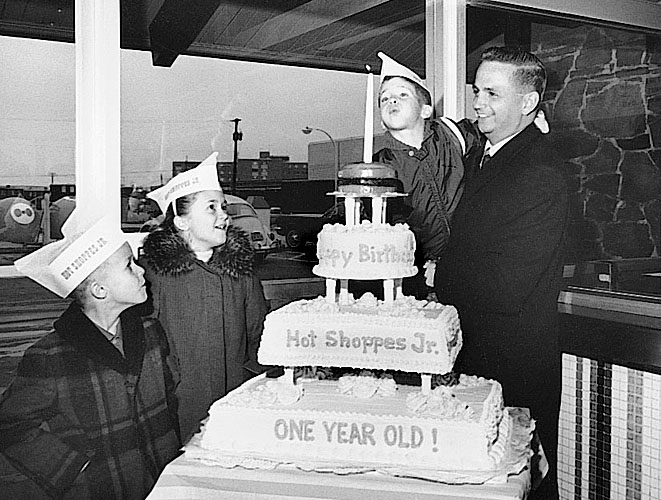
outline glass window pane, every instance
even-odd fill
[[[548,85],[543,102],[551,128],[551,137],[564,157],[572,191],[571,261],[611,258],[647,257],[658,254],[661,249],[661,171],[661,71],[661,40],[660,36],[630,29],[555,17],[534,16],[524,13],[478,8],[468,8],[468,81],[472,82],[482,49],[494,45],[518,45],[536,54],[545,64],[548,74]]]

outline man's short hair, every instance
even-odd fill
[[[546,87],[547,79],[547,75],[544,65],[538,57],[517,47],[509,47],[501,46],[486,49],[481,56],[481,62],[488,62],[486,61],[506,63],[516,66],[513,76],[520,87],[524,90],[529,91],[533,89],[540,95],[540,103]]]
[[[414,88],[415,93],[419,103],[423,105],[432,105],[430,93],[418,83],[406,77],[397,75],[389,75],[384,78],[382,84],[385,82],[394,78],[401,78],[412,84]],[[380,99],[376,100],[378,101],[380,108]]]

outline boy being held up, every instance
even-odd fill
[[[144,270],[135,263],[131,249],[121,231],[105,218],[95,224],[82,224],[75,210],[63,227],[64,239],[47,245],[16,262],[17,269],[61,297],[70,296],[75,300],[54,324],[54,330],[25,351],[13,381],[0,400],[0,451],[15,471],[6,477],[0,489],[13,498],[144,499],[165,465],[177,456],[180,445],[174,395],[174,377],[167,364],[168,344],[157,320],[141,318],[131,307],[146,300]]]
[[[397,172],[403,192],[408,193],[407,197],[393,199],[392,204],[395,219],[391,222],[406,222],[414,233],[417,244],[416,264],[426,270],[403,281],[404,293],[420,299],[425,298],[434,281],[435,263],[442,258],[450,233],[452,216],[462,196],[466,179],[475,173],[479,166],[486,137],[479,130],[476,124],[468,119],[463,119],[456,123],[448,118],[432,119],[433,109],[431,93],[423,80],[415,73],[379,51],[382,62],[378,103],[386,140],[386,146],[375,154],[374,161],[391,165]],[[544,133],[548,133],[549,129],[544,113],[540,109],[534,123]]]
[[[407,197],[393,200],[394,222],[406,222],[414,233],[418,248],[416,258],[417,267],[430,268],[428,272],[433,274],[433,265],[441,256],[449,238],[451,218],[463,192],[464,180],[464,170],[463,157],[467,150],[480,145],[477,129],[466,119],[458,125],[446,118],[432,119],[433,110],[431,93],[421,78],[412,71],[380,52],[378,56],[382,59],[381,78],[378,100],[382,124],[386,131],[386,146],[376,153],[374,160],[392,166],[397,172],[403,192],[408,193]],[[422,270],[417,276],[403,280],[404,293],[421,299],[426,298],[427,290]]]

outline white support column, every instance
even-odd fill
[[[398,278],[394,280],[395,289],[394,296],[395,300],[396,299],[403,297],[402,286],[403,281],[402,278]]]
[[[466,91],[466,0],[426,0],[426,81],[433,94],[436,116],[445,116],[457,120],[463,118],[465,113]]]
[[[355,218],[356,208],[355,210],[356,204],[356,198],[350,196],[346,196],[344,200],[345,210],[345,222],[347,226],[351,226],[356,225]]]
[[[294,369],[293,367],[285,367],[284,369],[284,373],[281,379],[284,382],[293,385],[295,384]]]
[[[372,224],[385,224],[385,205],[383,197],[378,196],[371,198],[372,212]]]
[[[326,302],[331,304],[335,303],[336,299],[336,279],[325,278],[326,292]]]
[[[76,120],[76,151],[75,164],[76,205],[85,215],[96,221],[102,214],[110,214],[119,227],[121,220],[120,194],[121,174],[120,131],[120,11],[119,0],[88,0],[75,2]]]
[[[348,280],[349,279],[341,279],[340,281],[339,304],[344,305],[348,304],[349,303]]]
[[[388,304],[392,304],[394,300],[395,296],[395,283],[393,279],[384,279],[383,281],[384,299],[384,303]]]
[[[421,393],[425,395],[427,395],[431,393],[431,375],[429,374],[421,374]]]

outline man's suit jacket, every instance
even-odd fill
[[[529,408],[553,471],[555,466],[561,387],[562,360],[559,345],[557,298],[562,280],[563,249],[568,218],[568,194],[560,160],[551,147],[548,140],[534,125],[530,125],[502,147],[482,169],[478,167],[482,152],[478,151],[467,159],[468,175],[463,196],[453,217],[448,247],[436,270],[436,291],[440,301],[457,306],[463,333],[463,345],[455,366],[456,371],[494,379],[501,382],[506,405]]]
[[[468,170],[465,191],[453,218],[449,245],[437,269],[437,289],[441,302],[458,305],[462,309],[508,315],[522,315],[531,300],[543,301],[546,306],[555,309],[561,279],[562,251],[568,219],[568,195],[560,160],[551,147],[547,138],[532,124],[502,147],[483,169],[479,169],[480,151],[467,160]]]

